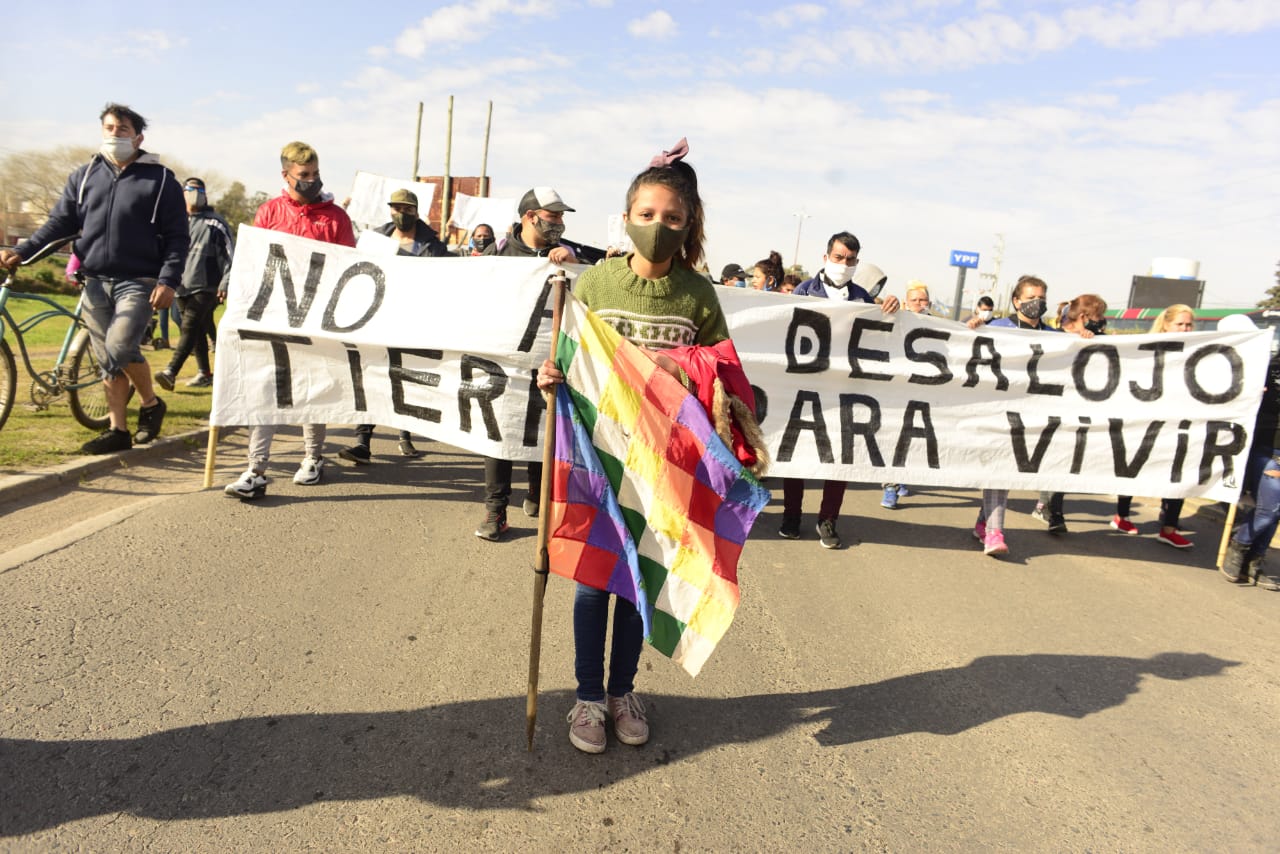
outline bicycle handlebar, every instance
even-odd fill
[[[47,257],[60,248],[70,243],[80,235],[78,234],[54,240],[42,247],[28,259],[20,261],[18,266],[26,266],[37,262]],[[1,286],[8,287],[12,283],[14,275],[14,269],[10,268],[7,272],[6,278]]]

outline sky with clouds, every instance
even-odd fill
[[[996,0],[835,0],[794,3],[635,3],[622,0],[497,0],[399,5],[133,2],[127,7],[54,1],[21,4],[5,13],[9,38],[0,56],[0,155],[67,144],[97,144],[97,113],[108,100],[127,102],[150,120],[145,148],[273,194],[280,190],[277,151],[295,137],[318,148],[325,184],[342,198],[357,169],[403,178],[411,171],[417,104],[425,103],[420,173],[443,171],[448,96],[454,96],[452,172],[479,174],[487,103],[494,102],[488,170],[497,196],[518,196],[531,185],[552,184],[574,208],[566,236],[603,245],[608,215],[621,211],[626,185],[654,154],[687,135],[706,203],[710,265],[752,264],[773,250],[814,270],[833,231],[852,230],[863,242],[862,257],[888,271],[890,293],[919,278],[948,301],[956,282],[950,249],[980,252],[980,273],[993,274],[997,240],[1004,240],[1000,282],[1033,272],[1049,281],[1051,300],[1092,292],[1123,306],[1131,278],[1162,256],[1199,260],[1207,306],[1252,305],[1273,285],[1280,252],[1280,3],[1275,0],[1126,0],[1011,2]],[[969,275],[971,289],[992,280]]]

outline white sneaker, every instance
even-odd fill
[[[251,500],[259,498],[266,494],[267,479],[251,469],[244,472],[238,480],[226,486],[223,491],[227,496],[239,498],[243,500]]]
[[[293,478],[294,483],[300,485],[314,485],[320,483],[322,479],[322,470],[325,462],[322,457],[308,457],[303,460]]]

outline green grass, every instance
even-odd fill
[[[65,397],[51,403],[47,410],[36,410],[30,393],[34,382],[26,372],[13,332],[6,328],[5,337],[14,353],[18,373],[14,407],[0,434],[0,474],[12,474],[50,466],[79,457],[79,447],[96,434],[80,425],[72,416]],[[161,435],[172,435],[206,427],[211,406],[211,388],[189,388],[182,384],[196,372],[195,360],[191,357],[184,366],[174,392],[157,391],[165,398],[168,409]],[[57,318],[41,324],[24,337],[36,371],[51,371],[67,328],[67,321]],[[7,307],[18,321],[45,307],[32,301],[11,299]],[[145,347],[143,351],[153,373],[167,366],[173,351],[152,351]],[[131,428],[136,426],[138,399],[136,393],[130,401],[129,420]],[[73,296],[54,296],[57,302],[73,310],[77,298]],[[171,323],[171,338],[176,344],[176,331]]]

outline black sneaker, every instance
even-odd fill
[[[476,529],[475,534],[479,538],[493,542],[499,541],[508,528],[505,509],[501,511],[488,511],[482,524]]]
[[[339,457],[346,460],[353,462],[359,465],[365,465],[370,463],[371,457],[371,452],[368,446],[361,444],[356,444],[339,451]]]
[[[819,536],[821,547],[828,549],[840,549],[843,544],[835,528],[835,524],[834,520],[826,519],[820,519],[817,524],[816,529]]]
[[[1068,531],[1063,514],[1054,514],[1049,517],[1048,526],[1048,532],[1055,534],[1067,533]]]
[[[523,501],[522,505],[522,509],[525,515],[531,518],[537,518],[540,508],[539,502],[535,499],[533,495],[527,495]]]
[[[81,448],[81,453],[89,455],[99,455],[132,449],[132,438],[127,430],[116,430],[109,428],[95,438],[85,443]]]
[[[417,449],[409,438],[399,440],[398,448],[401,455],[408,458],[418,458],[422,456],[424,452]]]
[[[154,382],[167,391],[173,391],[176,378],[167,369],[154,374]]]
[[[801,517],[797,516],[784,516],[778,530],[778,535],[783,538],[795,540],[800,538]]]
[[[149,407],[140,407],[138,421],[138,428],[133,437],[133,441],[137,444],[148,444],[158,437],[167,409],[166,405],[163,400],[157,397],[156,403]]]

